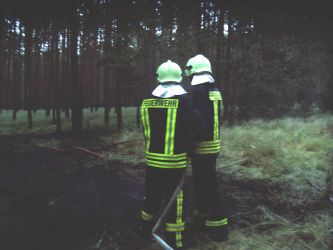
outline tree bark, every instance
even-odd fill
[[[31,103],[32,102],[31,97],[32,86],[31,71],[31,57],[32,49],[31,51],[32,43],[32,27],[31,22],[30,20],[26,20],[25,25],[25,43],[24,62],[25,82],[25,86],[26,92],[25,90],[26,107],[27,111],[28,125],[29,129],[33,128],[32,120],[32,116]]]
[[[2,91],[3,85],[3,79],[4,81],[3,72],[4,65],[3,62],[3,48],[4,32],[5,34],[4,27],[4,15],[2,10],[0,10],[0,110],[1,110],[3,105],[2,101],[2,97],[1,93],[4,91]]]
[[[104,87],[103,91],[104,107],[104,127],[107,129],[111,128],[110,127],[110,68],[109,66],[110,60],[111,38],[111,29],[112,21],[110,17],[110,14],[106,14],[105,18],[106,22],[105,36],[104,39],[104,68],[103,66],[104,72]]]
[[[72,97],[72,132],[77,133],[81,132],[82,128],[83,119],[82,100],[82,92],[81,87],[79,83],[79,72],[78,55],[77,51],[78,47],[78,33],[79,29],[78,25],[79,21],[78,22],[76,7],[74,7],[70,24],[71,36],[70,38],[71,40],[70,44],[71,48],[71,75]]]
[[[222,75],[221,77],[222,71],[221,72],[222,64],[222,54],[224,42],[224,14],[221,8],[218,17],[218,31],[217,38],[216,53],[216,57],[214,71],[214,77],[215,75],[217,85],[221,88],[222,86],[222,82],[221,84],[222,79]]]
[[[222,86],[223,93],[225,94],[223,103],[224,107],[224,119],[231,123],[232,123],[232,112],[231,108],[232,106],[230,102],[231,98],[231,92],[232,92],[229,87],[230,85],[230,63],[231,51],[232,31],[231,27],[232,23],[232,17],[230,12],[229,11],[228,18],[228,33],[226,49],[225,58],[225,63],[224,80]]]
[[[55,112],[55,116],[56,132],[58,133],[62,131],[61,116],[61,108],[62,104],[61,99],[62,99],[61,94],[61,89],[62,85],[60,81],[59,72],[59,66],[60,62],[58,44],[59,46],[58,26],[57,28],[56,20],[53,24],[52,31],[52,36],[53,52],[52,50],[53,66],[52,70],[53,72],[53,80],[52,78],[53,85],[55,92],[54,104]]]
[[[118,130],[122,128],[123,127],[122,112],[122,94],[121,83],[124,83],[123,80],[124,75],[126,71],[124,68],[120,68],[116,70],[116,74],[115,79],[116,80],[115,85],[114,97],[115,99],[115,111],[117,115],[117,128]]]

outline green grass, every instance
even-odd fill
[[[329,249],[330,236],[328,228],[332,226],[333,220],[329,212],[320,212],[313,215],[308,216],[304,222],[300,223],[293,223],[283,218],[269,215],[267,219],[264,223],[274,225],[273,229],[260,232],[255,229],[260,225],[254,225],[248,229],[235,230],[231,232],[230,239],[227,243],[215,244],[216,248],[213,249],[218,249],[233,250],[231,249],[244,250],[252,249],[261,250],[272,250],[289,249],[291,250],[316,249],[320,250]]]
[[[16,121],[12,120],[12,111],[5,111],[3,110],[0,114],[0,134],[30,134],[51,133],[55,132],[56,128],[55,124],[52,123],[52,115],[46,117],[44,110],[37,110],[35,113],[34,111],[32,117],[33,123],[33,129],[28,128],[27,116],[27,112],[22,110],[17,112],[17,117]],[[93,130],[104,129],[104,109],[101,108],[97,111],[91,112],[90,109],[83,109],[83,130],[86,131]],[[135,127],[135,122],[136,118],[135,116],[136,108],[130,107],[132,108],[125,108],[123,114],[124,127],[129,128]],[[67,132],[71,130],[71,123],[70,119],[66,119],[63,111],[62,114],[62,127],[64,132]],[[113,108],[110,113],[110,131],[114,131],[116,127],[116,115]]]
[[[222,153],[223,157],[220,160],[220,164],[234,161],[238,159],[248,159],[240,164],[224,168],[221,170],[226,173],[234,173],[243,177],[258,179],[270,179],[276,181],[287,181],[298,187],[303,185],[310,181],[320,186],[324,185],[326,176],[332,161],[333,140],[332,136],[333,116],[327,115],[316,115],[305,119],[299,118],[286,118],[269,121],[255,120],[241,126],[223,128],[222,141]]]
[[[305,118],[294,118],[290,117],[268,121],[258,119],[239,126],[222,126],[222,151],[218,161],[218,170],[223,174],[255,182],[264,180],[273,183],[285,183],[285,189],[280,192],[273,192],[274,200],[278,200],[287,206],[294,207],[326,199],[325,193],[331,195],[333,191],[332,157],[333,145],[333,116],[326,114],[318,114]],[[264,206],[260,208],[260,218],[256,224],[252,224],[245,228],[232,227],[230,234],[230,240],[224,243],[211,243],[199,244],[192,249],[262,250],[295,249],[330,249],[332,238],[329,231],[333,226],[332,211],[329,211],[329,206],[333,206],[327,201],[326,205],[315,208],[310,211],[304,211],[301,219],[278,215],[269,208]],[[92,113],[88,110],[84,110],[84,130],[93,133],[101,130],[105,133],[97,133],[98,140],[107,144],[119,144],[114,148],[103,151],[102,153],[106,160],[119,160],[135,164],[144,162],[144,143],[141,129],[135,128],[135,108],[128,108],[124,110],[124,129],[116,132],[116,115],[111,111],[111,130],[103,130],[103,109]],[[10,135],[20,135],[44,133],[49,134],[54,132],[55,128],[51,123],[50,118],[45,118],[44,111],[39,111],[34,114],[34,130],[27,129],[26,114],[19,111],[17,121],[11,121],[11,112],[2,112],[0,116],[0,133]],[[55,138],[39,139],[34,137],[27,145],[51,146],[56,147],[61,144],[61,138]],[[70,120],[63,120],[64,131],[70,131]]]
[[[291,207],[322,200],[328,207],[327,192],[331,195],[333,191],[332,187],[333,179],[332,171],[333,129],[333,116],[321,114],[305,118],[286,118],[269,121],[253,120],[240,126],[228,127],[223,128],[222,141],[222,156],[219,160],[220,171],[225,174],[235,175],[242,179],[249,179],[253,181],[266,180],[271,182],[286,183],[286,189],[278,193],[274,193],[274,199],[284,203]],[[330,229],[333,225],[332,212],[320,209],[310,212],[304,211],[304,218],[300,221],[294,222],[290,219],[284,218],[275,214],[267,208],[263,208],[262,218],[257,225],[252,225],[245,229],[231,231],[231,238],[227,243],[219,244],[212,244],[212,249],[256,249],[260,250],[273,249],[331,249],[332,239]],[[273,228],[263,231],[257,229],[267,226]]]

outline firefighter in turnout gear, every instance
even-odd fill
[[[182,175],[186,169],[188,160],[188,147],[191,133],[198,134],[202,136],[206,133],[207,127],[199,112],[195,110],[187,92],[183,88],[180,84],[182,80],[182,71],[178,64],[169,60],[160,65],[157,70],[157,80],[161,84],[157,86],[149,97],[143,100],[141,107],[141,118],[145,140],[146,170],[145,195],[144,203],[141,212],[141,222],[140,231],[142,235],[148,238],[152,236],[151,231],[158,218],[158,214],[162,200],[168,202],[181,179]],[[183,202],[183,190],[181,189],[166,218],[165,229],[166,242],[175,249],[182,249],[184,246],[184,237],[183,233],[185,229]]]
[[[194,221],[198,228],[204,231],[208,238],[215,241],[222,241],[227,240],[228,236],[227,226],[228,222],[224,209],[220,202],[216,172],[216,162],[220,149],[220,119],[222,111],[222,96],[215,83],[212,73],[210,61],[204,56],[199,54],[188,60],[185,70],[185,75],[191,78],[193,103],[195,107],[203,116],[207,123],[208,128],[208,132],[204,137],[197,137],[191,157],[192,169],[194,186],[196,203],[197,208],[194,215]]]

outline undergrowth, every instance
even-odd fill
[[[276,200],[280,199],[282,204],[292,207],[312,202],[326,202],[326,206],[321,206],[311,211],[303,211],[299,219],[294,220],[274,212],[268,207],[261,207],[261,219],[256,223],[244,228],[236,228],[231,225],[230,240],[223,243],[206,243],[198,245],[192,249],[264,250],[271,249],[332,249],[332,236],[329,231],[333,226],[332,210],[327,209],[333,205],[328,199],[332,198],[333,184],[332,157],[333,145],[333,116],[324,114],[319,114],[304,118],[294,118],[290,117],[268,121],[257,119],[242,125],[234,126],[223,126],[221,136],[222,150],[218,160],[218,171],[223,175],[231,175],[237,178],[250,180],[254,182],[263,180],[282,184],[286,182],[286,189],[274,194]],[[97,135],[99,141],[106,145],[113,145],[115,146],[100,152],[106,161],[119,160],[133,164],[144,163],[144,146],[142,130],[135,127],[135,108],[124,109],[124,119],[125,127],[121,132],[115,130],[115,115],[111,117],[112,122],[111,129]],[[35,130],[27,130],[24,113],[19,113],[16,121],[10,121],[10,112],[2,112],[0,116],[0,133],[7,135],[7,139],[10,140],[10,135],[24,135],[28,133],[52,133],[55,128],[51,123],[50,118],[45,118],[43,113],[39,110],[34,117]],[[86,110],[84,117],[84,131],[92,131],[103,128],[103,110],[93,113]],[[59,147],[65,138],[34,138],[28,141],[23,138],[15,138],[26,146]],[[10,144],[15,148],[15,139],[8,142],[1,143],[0,147]],[[69,120],[64,120],[64,130],[68,131],[70,127]]]

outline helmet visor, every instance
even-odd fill
[[[188,66],[186,66],[184,71],[184,75],[188,77],[191,76],[191,69],[194,68],[190,65]]]

